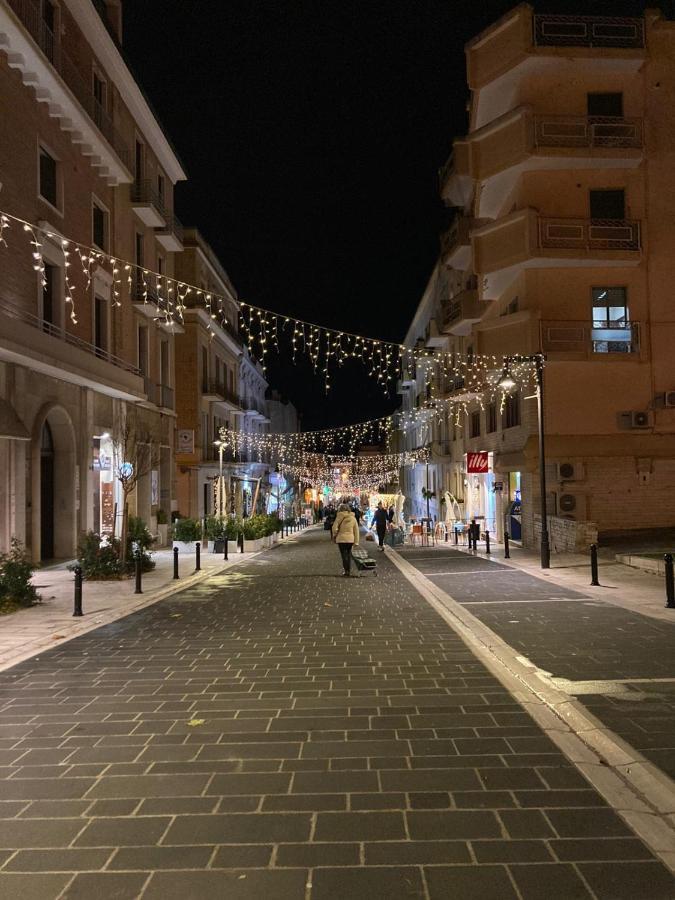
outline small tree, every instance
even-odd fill
[[[160,454],[157,436],[142,428],[137,416],[126,412],[119,419],[113,438],[113,471],[121,486],[123,500],[121,541],[120,551],[122,564],[126,563],[128,519],[128,499],[136,488],[140,479],[148,474],[159,465]]]
[[[425,487],[422,487],[422,497],[426,500],[427,514],[427,519],[430,519],[430,500],[435,498],[436,495],[434,491],[432,491]]]

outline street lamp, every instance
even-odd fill
[[[536,354],[528,356],[504,356],[504,369],[498,385],[503,391],[507,392],[514,388],[516,384],[510,372],[511,363],[529,362],[534,364],[537,386],[539,457],[540,491],[541,541],[540,547],[541,555],[541,569],[550,569],[550,547],[547,520],[545,449],[544,397],[543,384],[544,363],[545,359],[544,354]]]
[[[225,442],[221,440],[215,440],[214,445],[218,448],[219,456],[219,483],[218,496],[219,516],[222,520],[224,514],[223,505],[223,454],[225,447]]]

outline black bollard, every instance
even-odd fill
[[[173,553],[173,579],[179,579],[179,548],[174,546]]]
[[[83,576],[82,569],[79,565],[74,568],[74,608],[73,617],[83,617],[82,602],[82,588]]]
[[[490,555],[490,535],[488,530],[486,528],[485,535],[485,551],[486,555]]]
[[[445,535],[444,539],[446,543],[447,542],[449,541],[449,531],[447,527],[445,529]]]
[[[142,560],[140,552],[136,554],[135,563],[135,594],[142,594]]]
[[[597,544],[592,544],[590,548],[591,562],[591,586],[600,586],[598,575]]]
[[[504,532],[504,559],[510,559],[509,535],[508,532]]]
[[[244,554],[244,537],[243,533],[239,533],[238,540],[240,553]]]
[[[197,572],[201,570],[201,544],[199,540],[195,544],[195,571]]]
[[[675,608],[675,581],[674,574],[673,555],[669,553],[664,555],[665,573],[666,597],[667,597],[666,608]]]
[[[455,526],[454,531],[454,542],[456,546],[460,543],[458,539],[459,535],[459,531]]]
[[[223,540],[224,548],[224,560],[227,561],[228,559],[228,538],[224,536],[224,542]]]

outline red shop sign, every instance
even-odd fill
[[[468,474],[480,474],[488,472],[488,451],[481,451],[479,452],[467,453],[467,466],[466,470]]]

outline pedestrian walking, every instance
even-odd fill
[[[358,526],[360,526],[361,519],[362,515],[362,512],[359,506],[355,504],[353,510],[357,523]]]
[[[374,514],[373,519],[373,523],[375,527],[378,539],[380,551],[384,552],[384,539],[387,531],[388,517],[387,513],[381,501],[380,501]]]
[[[355,515],[347,504],[341,504],[331,530],[333,540],[338,544],[343,564],[343,577],[349,577],[351,568],[351,555],[352,547],[359,544],[359,530]]]
[[[392,525],[394,521],[395,515],[395,510],[393,505],[392,504],[389,508],[387,515],[387,521],[389,525]]]

